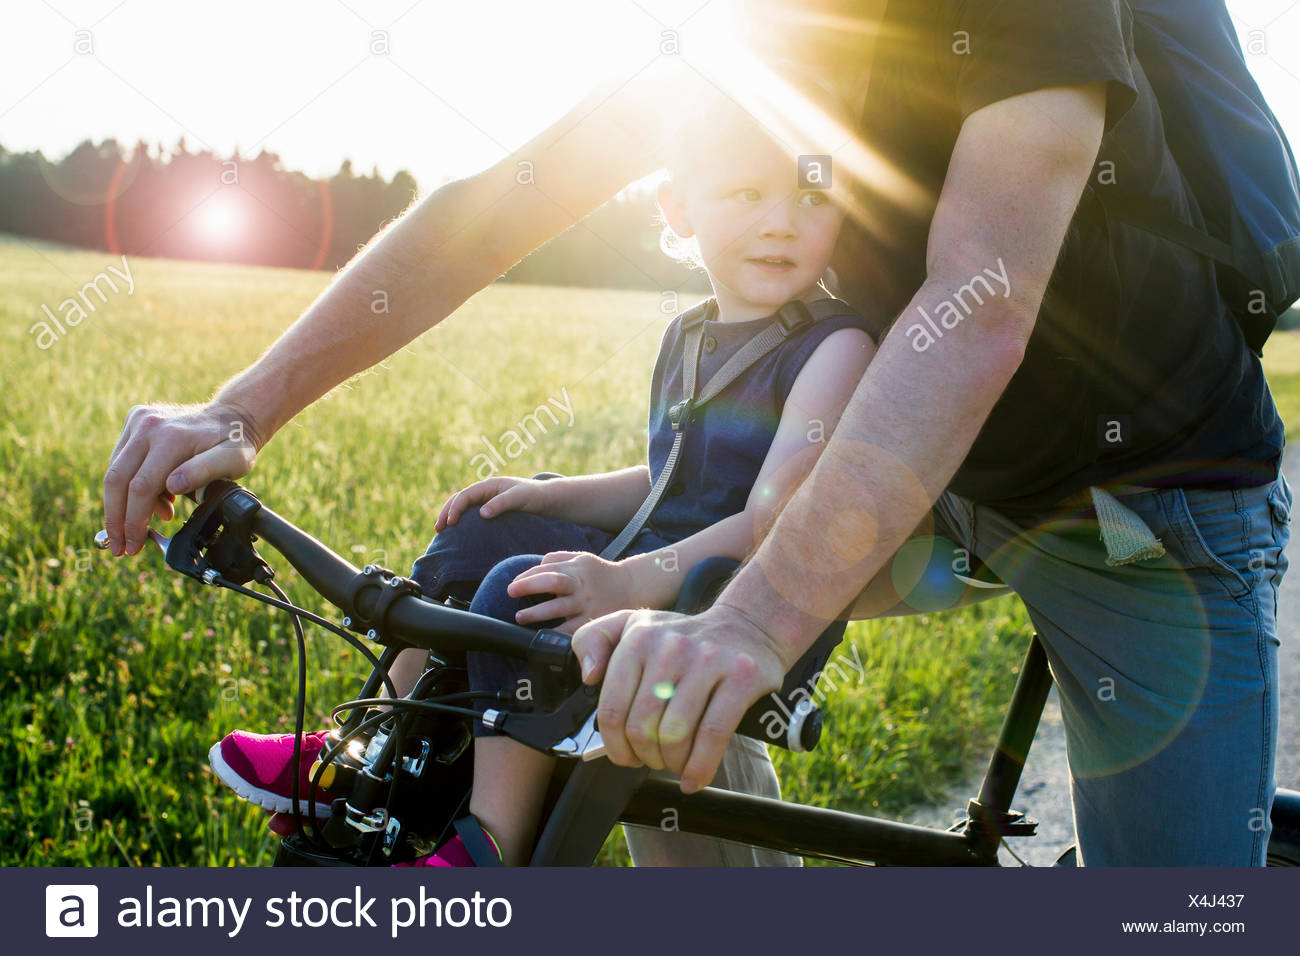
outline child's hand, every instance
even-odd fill
[[[507,588],[507,594],[518,599],[533,594],[555,594],[555,598],[521,610],[516,614],[516,623],[528,625],[556,618],[565,618],[565,623],[557,629],[572,634],[582,623],[613,611],[634,606],[632,577],[626,565],[608,561],[589,552],[561,552],[546,553],[541,564],[517,576]]]
[[[487,519],[507,511],[514,510],[535,513],[544,513],[548,500],[543,480],[501,476],[482,480],[469,486],[452,496],[442,508],[435,526],[435,532],[455,523],[463,512],[471,506],[480,505],[480,515]]]

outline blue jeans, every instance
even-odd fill
[[[411,576],[430,597],[457,583],[476,585],[469,611],[513,623],[518,610],[548,600],[553,595],[532,595],[519,600],[508,595],[505,588],[520,574],[540,564],[544,553],[554,551],[584,551],[599,554],[614,538],[613,533],[557,518],[510,510],[487,520],[480,516],[476,507],[467,509],[453,525],[436,534],[425,555],[416,560]],[[471,690],[493,693],[498,691],[517,692],[528,671],[524,660],[472,651],[465,657]],[[624,555],[643,553],[665,547],[670,543],[644,530],[630,545]],[[474,732],[477,736],[496,735],[494,731],[475,721]]]
[[[1262,865],[1271,829],[1269,815],[1275,790],[1274,761],[1278,728],[1277,594],[1286,569],[1292,492],[1281,475],[1271,484],[1240,490],[1153,489],[1123,496],[1122,503],[1142,519],[1164,547],[1164,555],[1114,567],[1108,565],[1092,507],[1037,520],[1016,519],[948,493],[935,506],[938,530],[983,560],[1023,601],[1043,643],[1060,698],[1072,784],[1072,801],[1081,859],[1085,865]]]

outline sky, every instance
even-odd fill
[[[13,151],[40,149],[50,158],[59,158],[84,139],[116,138],[129,147],[139,139],[170,147],[183,135],[190,148],[251,157],[263,149],[279,154],[286,165],[315,176],[330,176],[348,156],[359,173],[376,166],[387,177],[405,167],[427,192],[443,181],[476,172],[518,147],[562,115],[603,75],[656,55],[663,29],[708,20],[711,0],[224,0],[4,0],[0,21],[0,144]],[[1229,0],[1254,73],[1295,145],[1300,139],[1300,0]]]

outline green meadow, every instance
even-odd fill
[[[232,594],[202,587],[167,570],[153,547],[131,560],[112,560],[91,545],[103,522],[100,481],[129,406],[148,401],[196,402],[258,356],[318,295],[330,278],[322,273],[161,260],[132,259],[133,295],[121,291],[53,338],[30,331],[52,309],[118,260],[109,255],[0,236],[0,343],[4,380],[0,438],[0,748],[0,863],[7,865],[266,865],[275,851],[262,811],[242,803],[214,779],[205,760],[210,744],[232,729],[290,730],[295,670],[292,629],[286,616]],[[666,320],[656,293],[539,287],[500,283],[477,294],[448,320],[376,368],[339,387],[280,432],[244,481],[264,502],[354,562],[379,562],[405,574],[427,545],[434,519],[449,494],[474,480],[488,446],[507,461],[506,474],[602,472],[644,460],[647,382]],[[775,754],[787,799],[896,817],[938,796],[985,760],[1032,629],[1017,599],[1006,598],[947,614],[851,625],[842,653],[859,655],[866,677],[839,683],[826,701],[828,732],[814,755]],[[360,657],[328,633],[308,630],[309,724],[322,726],[331,707],[355,693],[366,670]],[[1300,341],[1286,333],[1270,344],[1270,374],[1289,422],[1300,400]],[[511,443],[507,434],[548,401],[572,408],[535,440]],[[330,613],[273,551],[279,581],[300,604]],[[621,841],[611,837],[602,858],[624,864]]]

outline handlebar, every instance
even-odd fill
[[[510,735],[530,743],[549,737],[543,748],[588,723],[594,709],[596,688],[582,686],[569,635],[553,629],[531,629],[430,601],[401,587],[405,579],[381,577],[371,565],[361,570],[260,502],[252,493],[231,481],[219,480],[207,486],[198,498],[199,505],[171,540],[154,534],[169,567],[208,583],[243,583],[270,571],[250,545],[257,535],[279,552],[321,596],[345,613],[344,625],[364,633],[424,649],[489,652],[525,660],[553,678],[569,697],[552,714],[556,721],[534,717],[528,730],[516,723]],[[823,726],[819,709],[802,700],[788,712],[784,739],[775,738],[764,729],[772,714],[764,699],[752,706],[737,731],[799,752],[814,747]],[[579,750],[593,756],[601,750],[598,732],[577,733]],[[101,531],[95,542],[106,548],[107,534]],[[378,628],[367,631],[364,623],[377,619]],[[551,735],[557,724],[562,733]]]
[[[348,617],[345,623],[370,621],[382,606],[384,635],[415,647],[465,651],[482,651],[520,658],[535,657],[540,645],[557,657],[571,655],[569,635],[548,629],[534,630],[430,601],[410,592],[386,597],[382,577],[366,587],[372,566],[362,571],[305,531],[267,507],[248,490],[230,481],[220,480],[210,484],[197,496],[198,506],[171,540],[149,529],[172,569],[212,584],[218,575],[240,585],[256,575],[255,567],[266,568],[250,546],[258,535],[281,554],[303,577],[311,587]],[[107,548],[107,533],[102,531],[96,537],[97,547]]]
[[[481,651],[515,657],[526,657],[540,634],[546,634],[545,642],[563,646],[563,651],[569,654],[569,635],[558,632],[537,631],[482,615],[470,613],[412,595],[401,595],[394,599],[386,618],[388,634],[415,647]],[[355,592],[352,586],[361,571],[313,537],[263,505],[252,518],[252,529],[286,559],[316,591],[346,614],[363,620],[371,618],[380,596],[378,587]]]

